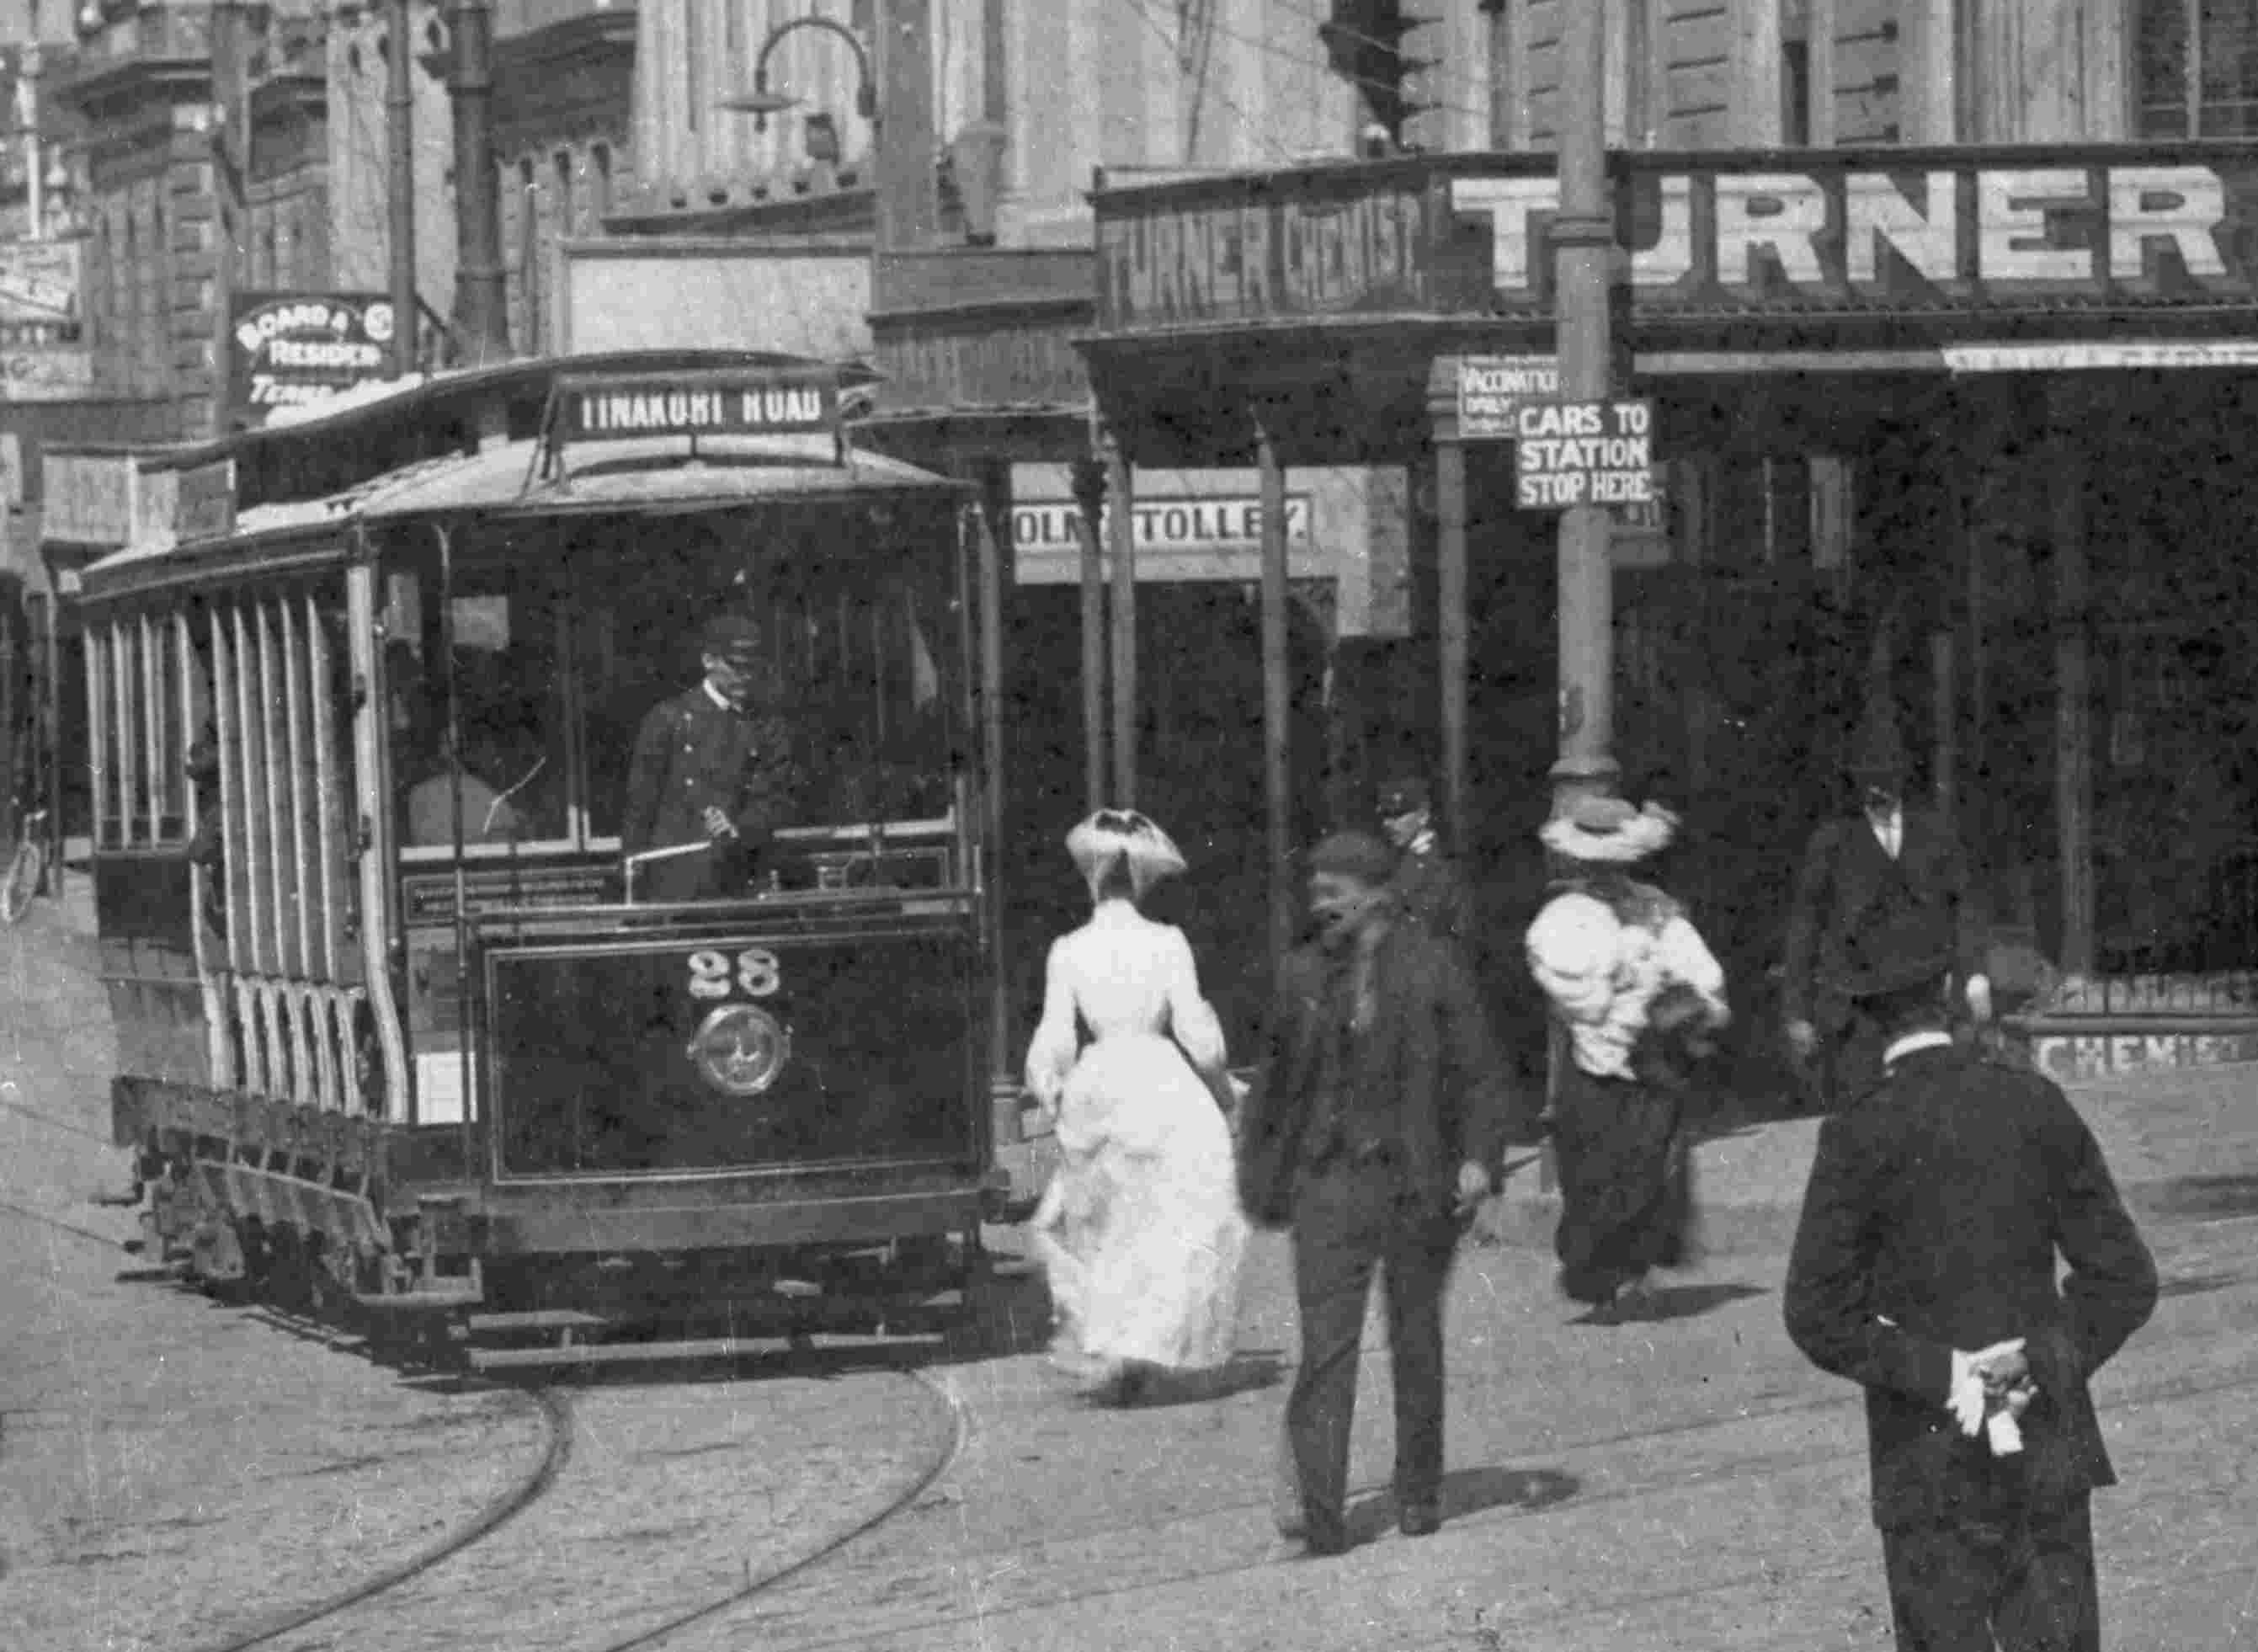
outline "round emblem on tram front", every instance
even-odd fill
[[[689,1045],[689,1052],[703,1080],[724,1093],[735,1096],[754,1096],[771,1088],[791,1057],[791,1030],[764,1008],[740,1002],[719,1006],[707,1016]]]

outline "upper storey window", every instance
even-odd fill
[[[2258,7],[2249,0],[2137,0],[2138,130],[2142,138],[2258,136]]]

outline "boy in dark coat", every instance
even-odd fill
[[[1360,1344],[1373,1269],[1383,1268],[1395,1389],[1396,1496],[1402,1530],[1420,1536],[1438,1529],[1443,1460],[1442,1304],[1451,1262],[1464,1222],[1490,1190],[1512,1114],[1474,985],[1457,949],[1400,915],[1388,887],[1397,858],[1388,845],[1367,833],[1337,833],[1310,854],[1310,904],[1318,938],[1291,953],[1281,967],[1262,1079],[1247,1100],[1239,1162],[1242,1204],[1258,1225],[1292,1228],[1303,1353],[1288,1406],[1287,1428],[1300,1497],[1300,1519],[1281,1520],[1317,1555],[1346,1549],[1346,1480]]]
[[[2091,1134],[2058,1088],[2034,1072],[1991,1064],[1956,1048],[1947,1028],[1953,937],[1932,915],[1911,912],[1860,934],[1846,955],[1851,988],[1885,1039],[1881,1083],[1824,1122],[1785,1287],[1784,1317],[1790,1337],[1819,1366],[1866,1387],[1872,1495],[1900,1652],[2098,1652],[2100,1636],[2088,1494],[2115,1481],[2087,1384],[2154,1311],[2158,1288],[2154,1265]],[[2057,1257],[2070,1266],[2058,1289]]]

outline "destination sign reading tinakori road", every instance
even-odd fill
[[[1652,405],[1645,401],[1527,402],[1518,407],[1516,432],[1517,502],[1523,509],[1554,509],[1581,505],[1641,505],[1653,501]]]
[[[564,433],[569,440],[598,440],[667,436],[774,435],[830,431],[839,424],[839,397],[834,381],[743,375],[725,380],[692,379],[602,381],[564,386]]]

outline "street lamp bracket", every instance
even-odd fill
[[[770,89],[767,68],[773,52],[787,36],[801,29],[813,29],[835,35],[845,42],[854,53],[858,75],[856,110],[863,118],[875,125],[877,119],[877,102],[870,50],[860,36],[846,25],[826,16],[810,15],[791,19],[772,28],[763,42],[756,62],[753,90],[749,94],[721,100],[721,109],[753,114],[756,132],[765,132],[768,115],[793,108],[803,100]]]

